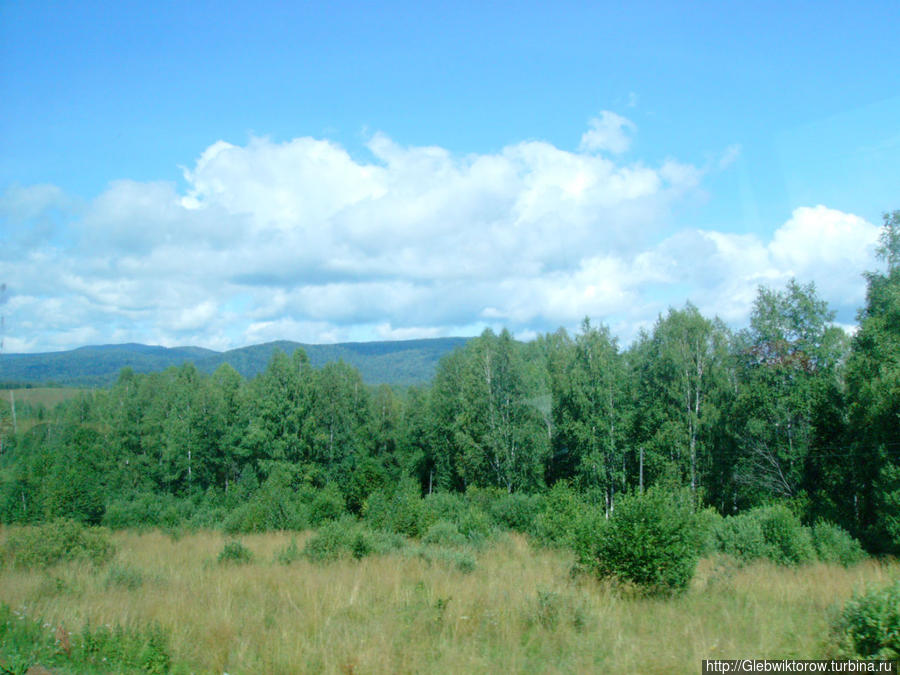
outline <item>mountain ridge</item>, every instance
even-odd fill
[[[66,351],[25,354],[0,354],[0,382],[29,383],[49,383],[71,386],[107,386],[114,382],[124,367],[141,373],[154,372],[191,362],[202,372],[210,373],[226,362],[248,379],[263,371],[275,350],[279,349],[289,354],[299,348],[304,349],[314,367],[319,368],[330,362],[342,360],[357,368],[366,383],[404,386],[429,382],[441,357],[466,343],[471,338],[452,337],[387,341],[351,342],[328,344],[311,344],[281,340],[221,351],[192,346],[167,347],[134,343],[87,345]]]

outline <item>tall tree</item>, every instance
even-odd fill
[[[791,279],[783,292],[760,287],[751,315],[750,327],[741,333],[737,342],[741,387],[732,413],[739,456],[735,476],[745,502],[753,503],[774,498],[807,499],[803,487],[806,468],[815,435],[815,415],[818,397],[838,366],[845,351],[846,340],[843,331],[831,324],[834,314],[818,296],[814,284],[802,285]]]
[[[553,378],[553,414],[556,451],[555,456],[564,460],[581,486],[588,489],[599,488],[603,492],[607,515],[614,509],[616,491],[625,489],[625,452],[626,432],[630,410],[625,363],[616,342],[605,325],[595,329],[586,318],[580,333],[568,347],[568,358],[563,357],[562,373]]]
[[[708,431],[717,418],[727,364],[727,330],[721,322],[704,318],[697,308],[689,303],[683,310],[670,309],[666,317],[660,317],[650,335],[643,334],[629,355],[639,378],[638,406],[640,411],[636,423],[635,441],[654,456],[651,460],[657,472],[668,473],[666,480],[687,484],[697,496],[712,462],[713,449]]]
[[[439,453],[434,459],[435,471],[442,485],[466,487],[470,485],[501,487],[509,492],[535,489],[543,484],[543,467],[548,445],[546,424],[539,408],[539,393],[529,387],[529,374],[522,361],[518,344],[505,329],[499,336],[488,329],[479,337],[467,343],[467,347],[441,360],[432,394],[432,421],[435,426],[433,436]]]
[[[854,338],[847,373],[852,456],[849,468],[854,478],[853,488],[847,496],[852,499],[857,533],[866,539],[871,548],[900,553],[900,210],[885,215],[878,254],[887,267],[884,272],[867,274],[868,289],[865,306],[859,314],[859,329]]]

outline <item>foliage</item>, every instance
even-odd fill
[[[0,552],[3,562],[17,567],[34,568],[49,567],[62,562],[78,560],[87,561],[98,565],[107,562],[114,554],[115,548],[107,533],[99,529],[86,527],[74,521],[64,520],[57,520],[43,525],[12,528],[9,532]]]
[[[184,672],[181,668],[175,668],[170,654],[169,637],[157,623],[141,629],[125,628],[119,624],[112,627],[105,626],[93,629],[89,626],[79,633],[70,633],[62,626],[52,627],[15,611],[3,602],[0,606],[0,667],[4,672],[15,673],[50,672],[43,669],[50,666],[57,672],[102,673],[114,672],[125,673],[148,673],[161,675],[175,671]]]
[[[234,564],[246,564],[252,562],[253,558],[253,553],[239,541],[232,540],[225,543],[217,558],[218,563],[223,564],[233,563]]]
[[[302,557],[302,553],[297,544],[296,538],[292,537],[290,542],[276,552],[275,557],[276,562],[284,565],[288,565],[298,560]]]
[[[418,485],[413,480],[405,479],[393,489],[383,489],[373,492],[369,497],[364,508],[364,514],[366,522],[375,529],[396,533],[409,537],[417,537],[421,535],[423,528],[423,501],[419,493]]]
[[[381,531],[373,531],[351,518],[347,517],[340,520],[329,522],[322,527],[307,541],[302,554],[313,562],[325,562],[350,557],[358,559],[371,555],[377,555],[400,549],[405,546],[405,539],[397,534]]]
[[[685,591],[692,578],[699,558],[700,538],[699,528],[690,504],[690,498],[683,493],[673,493],[660,489],[652,489],[642,496],[631,495],[621,500],[599,536],[596,544],[594,569],[602,577],[612,577],[635,584],[643,592],[650,594],[673,594]]]
[[[713,537],[716,550],[744,561],[749,561],[770,557],[771,547],[767,544],[760,520],[753,511],[724,518],[714,526]]]
[[[333,483],[329,483],[321,490],[317,491],[310,505],[309,514],[309,522],[313,527],[317,527],[329,521],[333,521],[341,517],[345,512],[345,503],[343,495],[337,485]]]
[[[234,352],[234,366],[209,362],[204,351],[181,351],[178,363],[157,373],[126,366],[110,388],[66,396],[18,402],[18,423],[13,423],[11,401],[0,400],[0,523],[39,524],[62,518],[114,528],[160,528],[177,536],[187,528],[216,528],[232,534],[324,527],[350,514],[380,533],[481,545],[499,530],[522,531],[541,544],[590,551],[625,494],[686,488],[699,518],[703,552],[724,551],[742,560],[765,558],[792,565],[819,558],[849,562],[859,557],[854,537],[872,552],[900,552],[900,327],[899,212],[886,215],[880,250],[887,269],[867,274],[867,296],[852,343],[832,322],[833,313],[811,285],[792,280],[783,288],[759,288],[748,328],[734,333],[690,304],[663,314],[625,350],[607,327],[586,321],[572,338],[562,329],[525,344],[491,329],[444,355],[429,387],[369,387],[356,365],[356,356],[397,356],[401,345],[346,345],[329,353],[347,357],[328,363],[290,342]],[[164,367],[164,350],[146,349],[142,355]],[[364,532],[353,549],[364,556],[372,543]],[[111,363],[125,354],[113,347],[97,352]],[[408,343],[410,357],[430,343]],[[809,530],[799,523],[834,522]]]
[[[474,571],[477,565],[476,559],[472,552],[453,548],[447,548],[437,545],[419,545],[408,548],[407,554],[416,556],[430,564],[438,564],[451,567],[464,574],[468,574]]]
[[[802,525],[798,517],[786,507],[782,505],[776,505],[755,510],[755,516],[759,521],[764,539],[769,549],[769,555],[775,563],[794,565],[812,561],[815,556],[815,552],[809,530]]]
[[[144,581],[144,575],[140,570],[128,565],[118,564],[111,564],[108,569],[104,582],[105,588],[120,588],[124,590],[131,591],[135,590],[143,585]]]
[[[766,558],[778,564],[795,565],[810,562],[816,558],[817,552],[810,529],[802,525],[798,517],[784,505],[774,505],[766,507],[759,507],[737,515],[724,518],[715,525],[714,532],[715,548],[719,551],[733,556],[744,561]],[[823,526],[820,531],[823,560],[832,561],[830,556],[841,555],[852,556],[852,540],[844,533],[840,534],[827,526]]]
[[[840,653],[843,658],[894,660],[900,658],[900,581],[895,581],[892,585],[880,588],[872,588],[860,595],[856,595],[847,602],[839,616],[833,623],[832,632]]]
[[[422,543],[453,547],[457,547],[465,545],[467,539],[459,530],[456,524],[444,520],[440,520],[433,524],[428,530],[422,538]]]
[[[848,567],[857,563],[864,559],[866,555],[859,541],[855,539],[841,527],[829,522],[821,522],[814,525],[810,531],[812,542],[818,559],[823,562],[839,564]]]
[[[533,526],[533,534],[540,543],[550,546],[567,546],[571,544],[574,536],[576,524],[580,515],[584,512],[585,504],[580,498],[577,492],[564,481],[559,481],[547,493],[544,498],[542,508]]]

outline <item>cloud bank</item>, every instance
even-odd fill
[[[484,326],[506,325],[521,335],[577,324],[585,315],[607,323],[626,341],[670,305],[680,306],[690,298],[702,311],[738,325],[746,320],[758,284],[779,286],[792,276],[816,283],[825,298],[849,318],[864,296],[863,270],[871,268],[879,228],[854,215],[819,206],[798,208],[768,237],[719,231],[675,227],[679,205],[702,191],[706,169],[670,159],[654,166],[624,159],[637,126],[625,118],[607,111],[591,122],[576,152],[539,141],[522,141],[493,154],[458,155],[440,147],[404,147],[382,133],[370,137],[363,160],[331,141],[305,137],[281,143],[258,137],[241,146],[220,141],[207,148],[184,174],[184,190],[169,182],[113,181],[103,193],[85,203],[68,197],[54,186],[12,186],[0,199],[0,280],[7,283],[5,351],[10,352],[52,351],[86,344],[135,341],[168,345],[193,344],[221,349],[276,339],[322,342],[477,334]],[[734,162],[735,148],[727,148],[716,171]]]

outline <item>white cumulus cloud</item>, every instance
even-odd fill
[[[606,322],[626,340],[668,306],[692,299],[704,311],[737,323],[746,320],[758,284],[780,285],[792,276],[816,282],[825,298],[842,309],[860,304],[864,287],[860,272],[871,267],[878,228],[856,216],[819,206],[797,209],[769,238],[720,230],[676,229],[673,224],[681,200],[703,187],[704,169],[671,158],[657,166],[620,159],[637,129],[629,120],[604,111],[584,134],[579,152],[566,151],[540,140],[517,143],[490,154],[459,155],[440,147],[403,146],[382,133],[368,139],[368,158],[357,158],[332,141],[301,137],[284,143],[256,137],[243,146],[218,141],[202,152],[192,167],[183,170],[187,188],[179,191],[174,182],[115,181],[91,202],[80,205],[51,186],[9,189],[0,200],[0,225],[18,246],[16,256],[0,257],[10,300],[5,307],[7,351],[41,351],[101,342],[129,341],[201,345],[220,349],[276,339],[316,342],[472,334],[489,325],[506,325],[521,335],[578,324],[585,315]],[[50,208],[66,212],[53,236],[25,237]]]

